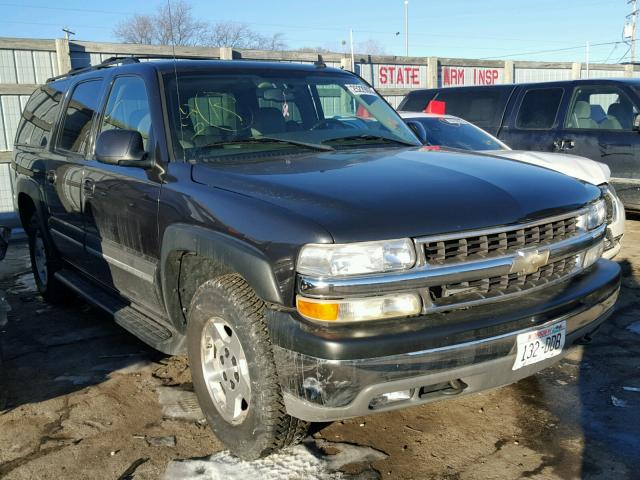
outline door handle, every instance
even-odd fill
[[[46,178],[49,184],[55,184],[56,178],[56,172],[53,170],[49,170],[46,174]]]
[[[93,180],[89,178],[83,180],[83,190],[86,196],[91,196],[94,194],[95,190],[95,184],[94,180]]]
[[[554,148],[559,151],[565,151],[573,149],[575,146],[575,141],[571,139],[562,139],[554,141]]]

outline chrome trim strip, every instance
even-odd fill
[[[477,236],[490,235],[534,227],[536,226],[555,222],[569,218],[577,217],[587,212],[589,208],[582,208],[582,209],[568,213],[526,223],[520,224],[510,225],[479,230],[471,230],[441,235],[434,235],[416,238],[414,242],[418,245],[436,241],[445,241]]]
[[[449,283],[456,283],[509,274],[517,252],[505,256],[481,260],[436,266],[421,265],[407,271],[354,277],[332,278],[317,278],[300,274],[297,279],[298,292],[310,298],[342,298],[352,296],[375,295],[395,291],[417,289]],[[541,252],[549,251],[549,263],[566,257],[580,253],[604,238],[606,225],[602,225],[595,230],[572,237],[556,243],[542,246],[525,248],[519,251],[537,250]],[[453,304],[449,309],[456,308]]]
[[[154,275],[146,273],[131,266],[114,258],[96,250],[86,246],[86,250],[90,253],[104,260],[108,263],[137,277],[149,283],[154,283]]]

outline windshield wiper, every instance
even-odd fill
[[[386,136],[370,134],[362,134],[360,135],[353,135],[328,139],[323,141],[323,143],[338,141],[365,140],[382,140],[409,146],[419,146],[407,141],[395,138],[391,138]]]
[[[295,140],[285,139],[273,137],[259,137],[257,138],[252,138],[248,139],[219,142],[205,145],[199,148],[222,148],[229,145],[250,144],[259,144],[276,143],[285,144],[303,147],[310,149],[322,151],[336,151],[332,146],[313,143]]]

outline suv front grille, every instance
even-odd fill
[[[431,265],[442,265],[496,257],[515,252],[524,248],[550,244],[569,238],[577,233],[577,217],[570,217],[565,219],[520,228],[506,229],[502,231],[443,240],[436,240],[422,242],[426,262]]]
[[[577,256],[572,256],[547,264],[536,272],[529,274],[511,273],[506,275],[484,278],[472,281],[452,284],[446,284],[429,288],[429,293],[434,308],[440,308],[478,300],[493,298],[535,288],[562,278],[576,271],[579,264]]]

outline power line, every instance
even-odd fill
[[[510,57],[532,55],[542,54],[549,53],[570,51],[573,50],[584,49],[584,45],[577,46],[564,48],[543,50],[523,52],[510,54],[508,55],[500,56],[484,57],[479,60],[500,59]],[[598,46],[610,45],[626,43],[622,41],[617,41],[615,42],[606,42],[594,44],[590,45],[593,47]]]

